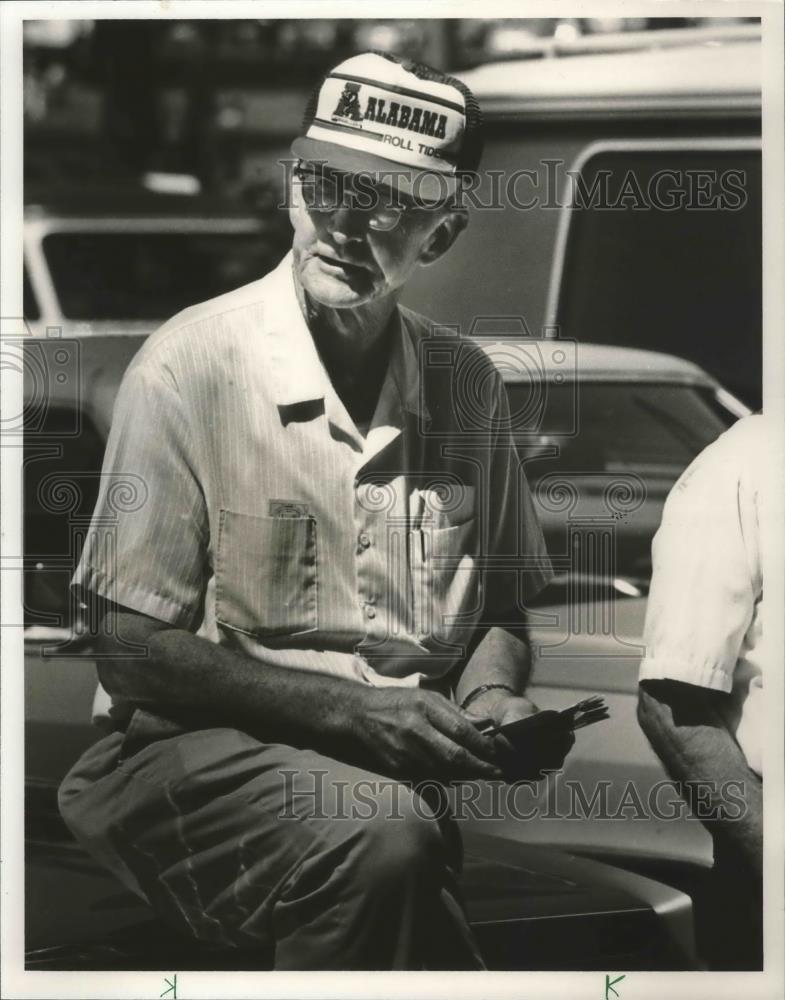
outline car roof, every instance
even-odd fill
[[[474,339],[501,370],[505,381],[511,383],[531,381],[533,371],[555,381],[608,381],[668,382],[696,384],[712,388],[719,387],[719,383],[699,366],[688,360],[672,355],[640,349],[553,339],[523,338],[508,338],[493,340],[490,336]]]
[[[36,186],[25,186],[25,213],[28,218],[86,219],[91,218],[247,218],[255,214],[252,206],[238,202],[201,195],[196,196],[152,193],[139,186],[92,186],[86,187],[70,185],[54,188],[40,188]]]
[[[707,34],[702,42],[691,33],[692,41],[685,44],[558,56],[554,58],[518,59],[487,64],[462,73],[461,78],[472,90],[486,114],[514,110],[530,112],[556,105],[581,107],[602,105],[646,107],[691,106],[734,106],[742,110],[758,110],[761,104],[762,54],[758,25],[740,26],[731,36]],[[660,33],[648,32],[650,45]]]

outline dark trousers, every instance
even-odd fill
[[[725,971],[755,971],[763,968],[763,911],[762,886],[759,879],[752,875],[734,849],[715,836],[714,843],[714,864],[704,892],[695,902],[698,952],[708,961],[710,970]]]
[[[200,939],[229,947],[256,947],[276,969],[302,970],[383,969],[483,969],[457,886],[459,836],[454,822],[445,823],[412,788],[307,750],[260,742],[247,734],[227,727],[186,731],[137,710],[126,733],[111,733],[88,750],[65,778],[60,790],[60,811],[79,842],[127,886],[145,898],[165,920]]]

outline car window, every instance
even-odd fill
[[[198,234],[151,232],[58,232],[44,237],[43,246],[64,316],[74,320],[163,320],[197,301],[202,301],[262,277],[276,264],[285,251],[277,238],[251,233],[217,233]]]
[[[23,271],[23,304],[24,318],[30,321],[36,321],[40,319],[40,309],[31,283],[26,266]]]
[[[671,149],[658,151],[654,143],[648,150],[611,150],[593,155],[581,170],[582,185],[575,195],[579,205],[572,210],[554,321],[565,336],[588,342],[632,346],[674,354],[694,360],[754,409],[760,406],[762,359],[761,227],[762,221],[760,152],[741,149]],[[651,207],[651,203],[667,206],[663,211]]]
[[[537,445],[523,443],[522,451],[533,459],[526,464],[529,476],[534,478],[556,471],[566,474],[632,472],[644,477],[648,475],[675,480],[694,457],[735,420],[735,416],[718,402],[713,391],[693,386],[627,382],[590,383],[582,382],[577,395],[572,385],[549,386],[547,405]],[[528,385],[509,384],[507,388],[512,413],[523,411]],[[572,435],[565,435],[564,428],[573,425],[577,431]]]

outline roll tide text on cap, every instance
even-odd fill
[[[430,68],[383,53],[370,52],[350,57],[330,71],[316,89],[306,109],[303,125],[305,134],[294,140],[291,150],[299,158],[348,173],[373,173],[378,180],[426,202],[439,202],[456,193],[462,181],[477,170],[482,152],[482,122],[478,104],[469,89],[457,79]]]

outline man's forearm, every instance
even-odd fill
[[[310,749],[393,778],[473,779],[501,777],[494,748],[450,701],[437,692],[403,686],[376,687],[362,682],[250,658],[186,631],[122,608],[104,616],[97,649],[99,676],[112,697],[194,728],[222,726],[241,729],[263,742],[279,742]],[[146,655],[129,657],[127,643],[144,648]]]
[[[722,715],[713,702],[722,694],[663,681],[642,684],[639,695],[638,718],[643,730],[670,776],[683,784],[685,796],[713,834],[722,837],[740,851],[754,870],[759,872],[762,864],[762,781],[748,766],[740,748],[729,731]],[[727,815],[728,798],[722,791],[732,782],[742,789],[746,808],[743,816]],[[699,810],[696,797],[701,794]]]
[[[348,679],[257,661],[178,628],[154,628],[137,616],[117,613],[106,633],[123,636],[126,641],[146,647],[146,656],[123,657],[122,648],[105,637],[99,644],[99,677],[112,696],[173,718],[194,717],[247,729],[269,740],[282,739],[314,746],[334,743],[346,736],[355,719],[363,717],[360,704],[365,687]]]
[[[504,684],[516,694],[523,694],[528,682],[531,665],[530,649],[522,634],[521,638],[501,628],[490,628],[472,653],[457,682],[455,689],[456,702],[460,704],[473,690],[487,684]],[[473,700],[470,707],[477,714],[490,713],[493,705],[506,694],[502,688],[486,693]]]

